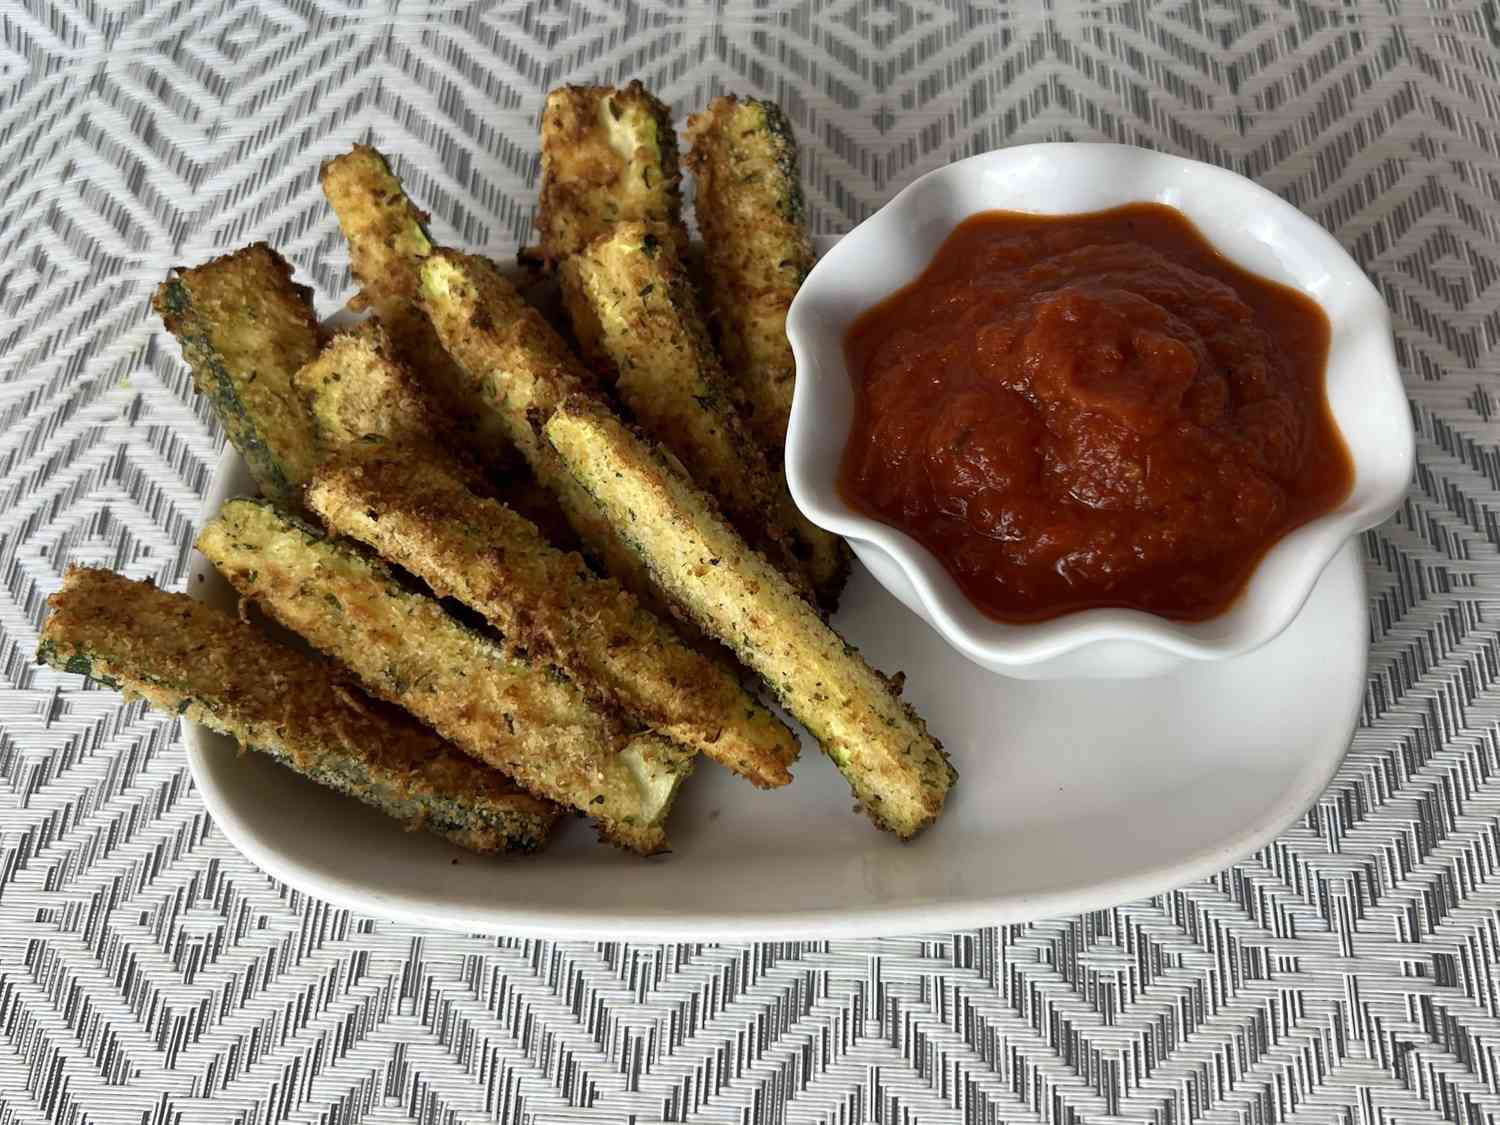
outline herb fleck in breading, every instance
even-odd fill
[[[590,497],[573,480],[535,430],[567,395],[591,390],[592,379],[547,322],[485,258],[439,250],[423,265],[421,299],[439,337],[475,387],[481,388],[486,411],[505,429],[516,449],[524,456],[537,481],[553,494],[587,553],[607,573],[649,606],[659,604],[657,591],[637,559],[619,539]]]
[[[335,334],[315,359],[297,372],[296,385],[306,398],[316,424],[320,462],[350,446],[383,443],[419,451],[414,455],[439,461],[481,495],[502,495],[506,504],[539,526],[550,542],[566,550],[575,549],[578,541],[549,491],[541,487],[522,464],[502,474],[481,472],[469,457],[467,445],[456,437],[448,419],[435,410],[429,397],[391,347],[380,320],[370,318],[352,330]]]
[[[686,161],[696,180],[696,218],[704,239],[705,299],[729,376],[743,391],[752,427],[766,449],[778,458],[784,445],[795,382],[795,364],[785,333],[786,312],[815,259],[806,228],[795,141],[789,121],[775,103],[729,96],[714,99],[704,111],[689,118],[687,132],[691,147]]]
[[[444,421],[407,367],[396,358],[382,322],[371,319],[354,328],[333,335],[316,357],[297,372],[293,382],[309,405],[317,433],[320,459],[350,444],[372,439],[407,444],[444,443]]]
[[[735,406],[733,392],[714,350],[687,272],[674,250],[643,223],[620,223],[562,264],[561,279],[570,314],[597,327],[597,345],[619,395],[644,430],[678,457],[697,484],[714,497],[737,530],[781,569],[792,582],[835,601],[847,565],[840,540],[807,521],[792,501],[785,482],[747,431]]]
[[[806,229],[795,138],[789,121],[775,102],[729,96],[714,99],[704,111],[689,118],[687,133],[692,145],[686,161],[696,180],[695,212],[704,243],[704,306],[731,385],[736,389],[749,426],[776,467],[781,463],[795,385],[795,363],[786,334],[786,314],[815,257]],[[797,528],[809,577],[824,608],[832,611],[846,581],[853,558],[843,540],[804,521]]]

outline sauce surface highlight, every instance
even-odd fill
[[[1138,204],[1104,212],[1064,217],[990,211],[956,227],[921,277],[862,315],[845,339],[857,413],[841,466],[840,491],[854,507],[915,537],[938,556],[971,600],[989,616],[1006,621],[1035,621],[1090,607],[1133,607],[1178,620],[1203,620],[1227,609],[1267,550],[1288,531],[1338,506],[1352,485],[1352,466],[1327,404],[1324,379],[1330,331],[1326,315],[1311,298],[1230,264],[1177,210],[1159,204]]]

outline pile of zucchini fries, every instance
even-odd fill
[[[760,684],[819,741],[875,824],[908,839],[939,816],[955,771],[892,680],[873,669],[826,622],[849,571],[847,546],[800,516],[780,466],[795,373],[784,330],[787,307],[811,264],[791,128],[774,103],[721,96],[687,121],[703,261],[688,263],[676,133],[668,109],[640,85],[555,89],[543,111],[539,242],[521,262],[558,280],[567,324],[554,326],[491,260],[436,244],[385,157],[361,144],[322,167],[322,185],[347,240],[365,322],[328,336],[289,264],[264,243],[170,274],[153,303],[258,486],[259,496],[230,500],[201,532],[196,545],[243,598],[240,618],[102,570],[70,568],[44,628],[38,659],[178,712],[333,788],[476,851],[534,851],[564,809],[590,818],[603,840],[644,855],[667,849],[667,815],[700,753],[763,789],[788,785],[799,742],[754,691]],[[304,640],[312,652],[275,640],[245,616],[245,603]]]

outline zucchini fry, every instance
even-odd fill
[[[433,599],[404,588],[384,565],[353,548],[328,539],[261,502],[232,499],[200,535],[197,546],[243,596],[256,602],[273,618],[349,668],[371,694],[401,706],[474,757],[505,772],[532,793],[591,815],[605,838],[646,855],[666,848],[664,821],[682,779],[692,770],[692,755],[655,735],[631,736],[620,724],[591,705],[573,684],[555,670],[527,661],[453,619]]]
[[[549,92],[541,123],[542,186],[536,224],[541,235],[540,255],[551,266],[579,250],[618,221],[645,221],[662,224],[678,252],[687,250],[687,234],[680,215],[680,172],[676,136],[669,109],[636,80],[622,89],[604,86],[563,86]]]
[[[644,223],[621,223],[562,264],[563,292],[575,319],[580,302],[588,307],[581,315],[599,325],[599,344],[613,371],[616,390],[644,430],[673,453],[697,483],[716,498],[734,527],[795,583],[812,586],[823,600],[835,601],[848,566],[839,539],[811,524],[793,504],[783,477],[773,470],[735,409],[733,390],[714,351],[686,270],[669,244]]]
[[[592,380],[554,330],[487,259],[442,249],[426,259],[421,272],[421,302],[441,341],[482,396],[486,410],[502,427],[529,465],[536,480],[551,491],[588,555],[649,607],[659,604],[659,596],[638,558],[623,544],[589,495],[579,487],[535,429],[567,395],[589,390]]]
[[[774,460],[779,461],[784,444],[795,384],[795,365],[785,330],[787,309],[814,261],[813,247],[807,233],[794,134],[781,108],[772,102],[728,96],[715,98],[704,111],[688,118],[687,133],[691,147],[686,161],[696,181],[696,217],[704,242],[705,300],[729,377],[741,391],[751,428]]]
[[[192,370],[195,388],[209,400],[232,445],[243,455],[261,492],[278,502],[295,505],[314,466],[315,445],[312,421],[292,382],[295,372],[316,355],[321,341],[310,290],[293,282],[291,265],[265,243],[258,243],[196,267],[173,269],[154,294],[153,307],[181,347],[184,358]]]
[[[350,151],[322,165],[320,182],[350,247],[351,269],[361,289],[351,308],[373,308],[385,326],[396,354],[407,364],[451,422],[451,427],[481,464],[504,467],[510,450],[503,430],[483,408],[476,391],[443,348],[416,299],[422,262],[436,249],[425,226],[428,217],[411,202],[385,156],[368,145],[355,145]]]
[[[696,180],[695,212],[704,243],[705,306],[730,383],[736,390],[748,424],[776,469],[782,460],[795,383],[795,363],[786,334],[786,312],[816,258],[805,226],[805,209],[797,163],[797,146],[790,123],[775,102],[729,96],[714,99],[705,111],[689,118],[687,132],[691,145],[687,160]],[[852,554],[841,538],[814,526],[797,512],[790,524],[801,542],[809,576],[824,609],[834,609],[850,569]],[[778,482],[778,492],[790,501],[784,478]]]
[[[615,581],[594,576],[579,556],[552,548],[533,524],[501,503],[474,494],[463,479],[442,464],[403,448],[381,444],[353,446],[318,471],[308,491],[308,504],[330,529],[353,537],[426,582],[439,596],[453,596],[474,610],[533,659],[554,660],[585,693],[684,746],[703,752],[763,788],[787,784],[798,747],[792,732],[746,692],[725,667],[688,646]]]
[[[814,612],[766,560],[751,550],[718,513],[713,502],[670,464],[665,454],[643,441],[598,404],[576,397],[563,404],[546,425],[545,434],[561,457],[650,567],[659,584],[709,633],[719,638],[767,682],[784,707],[817,737],[876,824],[908,839],[939,816],[956,773],[923,722],[897,695],[898,684],[875,671]]]
[[[526,794],[501,773],[473,761],[400,710],[368,698],[341,683],[333,668],[318,658],[275,641],[252,626],[189,598],[102,569],[72,567],[61,590],[49,599],[51,613],[42,632],[37,659],[63,671],[79,673],[224,734],[320,784],[353,797],[413,827],[421,827],[476,852],[532,851],[545,841],[560,810],[552,803]]]

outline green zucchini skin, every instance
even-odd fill
[[[424,262],[421,273],[421,303],[441,341],[474,385],[484,389],[487,410],[502,425],[538,483],[551,493],[589,560],[655,611],[662,607],[658,592],[633,553],[623,545],[587,495],[580,490],[535,429],[567,395],[595,389],[593,378],[546,321],[487,258],[439,249]]]
[[[711,312],[726,370],[745,398],[748,422],[776,462],[781,461],[795,383],[795,364],[785,332],[787,310],[816,258],[806,227],[795,137],[785,114],[772,102],[722,95],[688,119],[687,135],[691,145],[686,162],[696,181],[696,214],[704,245],[704,303]]]
[[[704,110],[688,118],[690,149],[686,159],[696,183],[695,215],[703,240],[702,299],[728,379],[738,395],[747,425],[766,452],[778,476],[782,508],[798,544],[820,606],[832,613],[851,572],[852,554],[843,540],[807,522],[790,502],[781,468],[797,370],[786,332],[787,310],[816,259],[806,225],[795,135],[787,116],[774,102],[731,96],[715,97]]]

